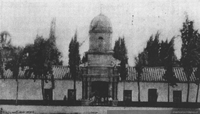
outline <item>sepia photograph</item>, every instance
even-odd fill
[[[200,0],[0,0],[0,114],[200,114],[200,30]]]

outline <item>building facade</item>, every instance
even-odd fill
[[[84,105],[90,105],[91,102],[101,102],[108,102],[110,97],[113,101],[121,101],[138,102],[139,96],[141,102],[186,102],[188,82],[189,82],[189,102],[200,101],[196,93],[198,92],[198,84],[194,83],[196,82],[195,73],[196,69],[194,68],[189,81],[188,81],[184,72],[183,68],[179,67],[174,67],[173,70],[175,74],[177,86],[171,87],[163,77],[166,70],[162,67],[147,67],[143,68],[140,80],[138,84],[137,73],[134,67],[128,67],[128,76],[125,81],[121,81],[119,75],[115,66],[116,61],[113,57],[113,52],[111,47],[112,35],[112,28],[110,20],[103,14],[100,14],[91,21],[90,25],[89,36],[90,34],[89,42],[89,49],[86,53],[87,65],[83,67],[80,67],[81,71],[77,77],[76,86],[76,100],[84,101]],[[17,94],[17,83],[13,76],[12,72],[7,69],[4,73],[5,79],[1,78],[0,81],[0,99],[10,99],[15,100],[17,95],[19,100],[43,100],[41,85],[42,84],[40,79],[35,80],[33,75],[27,77],[24,71],[20,70],[19,78],[18,80],[19,88]],[[44,83],[44,91],[46,97],[50,100],[70,100],[73,96],[73,82],[74,84],[72,77],[71,77],[69,68],[65,66],[54,66],[53,69],[54,80],[54,84],[50,80]],[[55,88],[51,88],[53,84]]]
[[[119,75],[118,74],[115,70],[113,66],[114,61],[116,61],[113,57],[113,52],[111,48],[112,34],[112,28],[110,20],[104,15],[102,14],[97,15],[99,16],[94,17],[90,24],[89,37],[90,35],[89,42],[89,49],[86,53],[87,63],[89,63],[85,67],[84,72],[82,78],[82,82],[83,88],[82,86],[83,99],[88,100],[93,97],[95,97],[98,101],[103,100],[103,101],[107,101],[110,96],[113,100],[117,100],[117,88]]]
[[[143,69],[143,71],[139,85],[140,87],[140,98],[141,102],[151,102],[152,98],[154,101],[152,102],[168,102],[168,93],[169,95],[169,102],[186,102],[187,94],[187,79],[185,73],[183,72],[183,68],[177,67],[174,68],[175,75],[178,80],[177,82],[177,86],[169,86],[169,92],[168,89],[168,85],[167,81],[163,78],[165,71],[165,69],[161,67],[147,67]],[[70,93],[73,89],[73,80],[70,74],[68,67],[60,66],[55,66],[53,70],[54,70],[55,82],[55,88],[51,92],[45,94],[51,94],[52,100],[63,100],[66,95],[66,100],[70,100],[71,95]],[[119,77],[117,85],[117,101],[127,101],[138,102],[138,94],[137,73],[134,67],[128,67],[128,76],[126,81],[121,81]],[[35,82],[33,76],[27,79],[23,71],[20,71],[19,81],[18,100],[43,100],[42,93],[41,84],[41,80],[36,78]],[[9,72],[11,71],[7,71],[3,74],[6,76],[5,79],[0,79],[0,99],[7,99],[16,100],[17,84],[16,80],[12,77],[12,73]],[[198,86],[195,82],[194,70],[192,74],[190,82],[189,95],[189,102],[196,102],[197,94],[196,94],[198,90]],[[80,76],[76,82],[76,100],[84,100],[87,98],[83,98],[83,82]],[[45,83],[45,90],[48,91],[51,87],[51,81],[48,81],[48,83]],[[200,98],[198,98],[197,101],[200,102]],[[105,88],[101,91],[106,91]],[[92,91],[90,94],[92,95]]]

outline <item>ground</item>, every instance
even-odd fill
[[[1,105],[0,107],[6,112],[11,112],[19,114],[62,114],[85,114],[123,114],[162,114],[186,114],[190,113],[191,114],[195,114],[199,113],[199,109],[191,109],[165,108],[155,108],[137,107],[103,107],[97,106],[99,107],[93,106],[23,106],[5,105]]]

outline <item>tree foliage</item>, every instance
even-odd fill
[[[3,69],[4,65],[4,64],[8,58],[11,46],[11,39],[8,38],[9,35],[10,37],[10,33],[6,31],[4,31],[0,33],[0,73],[3,79],[4,77],[4,67]]]
[[[147,41],[147,45],[145,49],[144,47],[144,50],[138,54],[138,57],[136,57],[137,61],[136,60],[136,65],[139,64],[141,64],[143,66],[148,66],[152,67],[159,66],[165,66],[166,60],[168,59],[166,59],[169,55],[169,51],[171,48],[171,54],[173,51],[173,54],[171,55],[174,63],[175,61],[177,64],[177,59],[174,53],[174,46],[173,41],[174,43],[174,38],[171,39],[173,40],[168,41],[168,40],[159,42],[160,33],[158,31],[154,37],[154,35],[150,36],[149,40]]]
[[[169,42],[168,40],[159,42],[159,37],[160,33],[158,31],[155,36],[154,38],[153,34],[147,42],[147,45],[145,49],[140,53],[139,52],[138,57],[135,58],[136,62],[136,67],[135,65],[136,71],[137,71],[139,75],[138,80],[139,80],[142,70],[143,67],[148,66],[154,67],[155,66],[164,66],[164,67],[166,71],[164,77],[171,85],[175,85],[176,79],[174,75],[173,68],[174,65],[175,67],[175,61],[177,61],[176,54],[175,56],[174,49],[174,43],[175,37],[173,37]]]
[[[34,42],[34,44],[27,45],[24,50],[25,58],[26,63],[25,64],[28,68],[25,73],[26,76],[30,77],[32,73],[33,75],[34,73],[34,80],[39,79],[41,79],[41,84],[43,99],[45,99],[44,94],[44,81],[48,82],[48,76],[51,80],[52,84],[51,89],[55,88],[54,87],[54,83],[53,66],[56,65],[62,65],[62,61],[60,60],[61,56],[61,54],[55,45],[56,44],[49,39],[44,39],[43,37],[39,36],[37,36]]]
[[[39,78],[43,79],[47,79],[48,74],[49,75],[52,75],[53,71],[52,72],[53,65],[61,65],[62,63],[61,59],[60,61],[61,55],[61,54],[53,43],[48,39],[44,39],[43,37],[37,36],[37,37],[34,42],[34,44],[27,45],[24,50],[24,52],[26,55],[26,66],[28,66],[29,70],[28,68],[29,73],[34,73],[35,79]]]
[[[140,103],[140,83],[141,77],[143,70],[143,65],[142,61],[139,60],[142,58],[138,58],[142,56],[141,54],[143,53],[140,53],[137,59],[137,56],[135,59],[136,63],[135,68],[137,73],[136,77],[137,75],[136,79],[137,77],[138,91],[138,100]]]
[[[78,69],[80,62],[79,46],[79,42],[77,40],[77,34],[76,32],[73,38],[72,38],[70,43],[69,46],[69,64],[70,72],[73,78],[76,78],[77,72],[78,74]]]
[[[8,38],[8,36],[11,36],[9,32],[5,31],[4,31],[0,33],[0,39],[1,47],[7,47],[11,46],[11,39]]]
[[[160,49],[159,38],[160,34],[158,31],[153,39],[153,35],[152,35],[147,43],[147,47],[145,49],[146,53],[147,51],[148,62],[148,66],[158,66],[160,61],[159,60],[159,47]]]
[[[136,63],[135,68],[137,72],[137,81],[140,82],[141,76],[143,69],[144,65],[143,67],[142,63],[139,61],[140,59],[136,57],[135,59]]]
[[[194,69],[192,68],[198,64],[200,59],[199,56],[200,58],[199,51],[199,35],[197,30],[194,30],[193,22],[194,24],[194,22],[189,20],[187,16],[185,23],[184,21],[183,26],[184,27],[180,30],[181,34],[182,44],[181,51],[182,53],[181,62],[185,72],[187,75],[188,80],[189,82],[189,78],[193,70]]]
[[[193,71],[193,67],[198,65],[200,61],[199,39],[199,35],[198,30],[195,30],[194,27],[194,22],[189,20],[187,16],[186,19],[184,23],[183,24],[183,28],[180,30],[181,34],[182,43],[181,52],[182,53],[181,60],[181,64],[184,69],[184,71],[186,75],[188,84],[187,95],[187,100],[186,100],[188,103],[189,97],[190,78]]]
[[[115,40],[114,52],[113,56],[120,61],[120,66],[119,70],[121,79],[124,80],[125,80],[128,74],[128,72],[126,66],[128,62],[127,52],[127,48],[126,47],[124,38],[119,38],[116,42]]]
[[[167,42],[167,41],[161,43],[161,49],[160,54],[161,52],[160,56],[161,60],[166,71],[165,72],[164,77],[171,86],[175,86],[177,81],[177,80],[175,76],[174,70],[173,70],[175,58],[176,58],[174,51],[175,51],[174,46],[174,41],[175,37],[174,37],[169,41],[171,42]]]
[[[16,96],[16,103],[17,105],[18,97],[19,84],[18,80],[20,71],[20,67],[22,69],[24,69],[24,63],[25,63],[24,59],[24,55],[23,50],[25,48],[19,47],[11,46],[13,47],[10,47],[9,59],[7,60],[5,66],[5,70],[9,69],[11,70],[13,74],[13,78],[15,78],[17,83]]]
[[[194,27],[193,23],[195,22],[189,20],[187,16],[186,19],[186,20],[183,24],[183,28],[180,30],[181,34],[182,43],[181,52],[182,53],[181,60],[182,65],[184,68],[188,67],[188,70],[185,69],[188,74],[191,75],[189,74],[193,71],[191,71],[191,67],[195,66],[199,63],[199,59],[200,61],[198,50],[199,52],[199,35],[198,30],[195,30]]]
[[[18,47],[12,46],[9,58],[10,59],[6,62],[5,66],[5,70],[10,69],[12,72],[13,74],[13,76],[17,81],[18,79],[20,68],[23,69],[24,69],[25,62],[24,55],[24,48],[20,47]]]
[[[159,38],[160,34],[158,31],[154,37],[152,34],[147,42],[147,45],[145,49],[144,47],[144,50],[137,55],[139,56],[135,58],[139,60],[135,61],[138,62],[135,64],[141,64],[143,66],[159,66],[161,65],[160,56],[160,52],[161,44],[159,42]]]

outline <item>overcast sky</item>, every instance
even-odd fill
[[[146,42],[152,34],[154,34],[159,30],[161,33],[161,39],[169,39],[180,34],[179,30],[180,30],[185,19],[185,14],[187,13],[190,19],[195,21],[195,28],[198,29],[200,28],[200,0],[0,0],[0,31],[8,31],[11,35],[12,43],[15,45],[25,46],[25,44],[33,42],[37,34],[42,36],[48,39],[50,28],[51,19],[56,18],[56,33],[57,39],[56,43],[63,56],[64,65],[67,65],[68,61],[68,45],[77,28],[78,34],[78,39],[80,43],[84,42],[80,48],[82,54],[88,50],[89,37],[88,33],[90,21],[101,12],[108,17],[111,21],[113,29],[113,46],[116,39],[121,36],[124,36],[128,50],[129,61],[129,65],[134,65],[134,57],[140,52],[141,52],[146,45]],[[175,46],[177,55],[180,57],[180,49],[181,41],[179,37],[176,40],[176,46]]]

